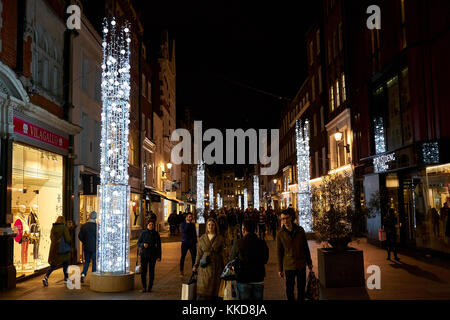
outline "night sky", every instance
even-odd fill
[[[162,30],[168,29],[171,36],[176,41],[177,93],[177,119],[184,119],[185,108],[190,108],[193,120],[203,120],[203,130],[210,128],[226,129],[243,128],[262,128],[271,129],[280,127],[282,109],[296,94],[307,75],[307,68],[305,34],[309,26],[319,15],[321,1],[295,1],[281,0],[268,2],[235,0],[184,1],[166,0],[132,0],[144,27],[144,37],[149,43],[147,50],[153,52],[158,51]],[[94,12],[94,6],[100,6],[102,1],[97,2],[85,1],[84,11],[92,11],[94,17],[102,15]],[[212,166],[213,171],[225,169],[241,170],[243,166]]]
[[[317,17],[320,1],[273,1],[269,2],[233,0],[221,1],[182,1],[166,0],[164,1],[133,1],[142,18],[146,39],[156,39],[161,29],[167,28],[176,41],[177,77],[177,117],[181,120],[184,116],[184,108],[189,107],[194,118],[203,121],[203,128],[213,127],[221,129],[230,128],[278,128],[280,124],[280,114],[283,106],[294,97],[307,75],[305,33],[312,20]]]

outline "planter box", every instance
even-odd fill
[[[319,279],[322,286],[329,288],[358,287],[365,287],[363,251],[350,248],[342,252],[337,252],[327,248],[317,248],[318,261]]]

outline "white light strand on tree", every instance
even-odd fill
[[[303,126],[300,119],[296,121],[296,140],[298,183],[298,196],[297,207],[299,214],[299,223],[307,233],[312,231],[312,206],[311,201],[310,178],[310,166],[309,131],[309,122],[307,119]]]
[[[375,146],[376,154],[378,154],[386,152],[386,147],[384,133],[384,129],[383,118],[381,117],[376,117],[378,118],[374,118],[374,132]]]
[[[203,223],[205,222],[204,217],[204,211],[205,207],[204,202],[205,184],[204,186],[205,176],[205,167],[204,163],[199,163],[197,166],[197,200],[196,204],[197,214],[197,222],[199,223]]]
[[[219,193],[218,192],[216,197],[217,205],[217,209],[221,209],[221,198]]]
[[[101,115],[102,123],[100,149],[101,147],[100,172],[101,184],[99,188],[99,214],[98,221],[97,270],[101,273],[125,274],[129,272],[129,215],[128,154],[129,117],[130,111],[129,97],[130,93],[130,32],[128,22],[121,27],[116,26],[116,22],[114,18],[109,22],[105,19],[103,25],[103,54],[102,75],[102,111]]]
[[[245,211],[248,207],[248,203],[247,192],[247,188],[244,188],[244,195],[243,199],[244,203],[243,202],[244,209]]]
[[[253,184],[254,206],[252,206],[256,209],[259,209],[259,177],[256,175],[254,175],[253,180]]]
[[[213,210],[214,208],[214,198],[213,183],[210,183],[209,186],[209,192],[210,210]]]
[[[238,195],[238,205],[239,209],[242,209],[242,195]]]

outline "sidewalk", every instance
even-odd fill
[[[359,243],[353,242],[351,246],[364,251],[365,271],[369,265],[378,265],[381,269],[381,290],[370,290],[363,288],[322,289],[320,298],[324,300],[389,300],[446,299],[450,299],[450,261],[431,259],[429,262],[400,254],[401,262],[386,261],[386,251],[366,243],[365,239],[361,239]],[[115,300],[119,299],[132,300],[179,300],[181,295],[181,288],[182,280],[179,274],[180,243],[176,236],[172,237],[161,235],[162,241],[162,262],[156,264],[156,276],[152,293],[141,293],[140,275],[135,278],[135,290],[123,293],[97,293],[90,290],[89,285],[89,272],[81,290],[68,290],[63,283],[62,268],[55,271],[50,278],[48,287],[43,287],[40,277],[28,280],[18,284],[16,289],[0,293],[0,299],[10,299],[37,300],[41,299],[76,300]],[[285,300],[285,289],[284,280],[278,277],[277,269],[275,241],[269,236],[267,240],[270,252],[270,257],[266,269],[264,300]],[[309,241],[313,263],[313,271],[317,274],[317,252],[318,244],[314,241]],[[191,262],[190,257],[188,253],[185,264],[185,278],[191,274]],[[130,249],[130,269],[134,269],[136,258],[136,250]]]

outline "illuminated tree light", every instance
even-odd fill
[[[129,273],[129,214],[128,155],[129,113],[130,75],[129,71],[120,74],[116,71],[129,65],[130,48],[125,39],[128,35],[124,28],[118,27],[114,18],[109,22],[105,19],[103,25],[103,38],[102,91],[102,102],[101,157],[101,167],[100,171],[101,183],[99,189],[99,207],[97,247],[97,268],[99,273],[105,273],[124,274]],[[119,87],[124,88],[119,95]],[[122,55],[117,53],[124,51]],[[128,26],[127,22],[124,27]]]
[[[384,129],[383,118],[380,117],[373,119],[374,123],[374,132],[375,146],[376,154],[378,154],[386,152],[386,146],[384,133]]]
[[[210,210],[213,210],[214,208],[214,198],[213,183],[210,183],[209,186],[209,196],[210,206]]]
[[[197,212],[197,222],[199,223],[203,223],[205,222],[204,217],[204,211],[205,207],[204,200],[204,189],[205,167],[204,163],[201,163],[197,165],[197,200],[196,204]]]
[[[296,140],[297,162],[298,184],[298,194],[297,209],[299,213],[299,223],[307,233],[312,231],[312,206],[311,201],[310,178],[310,167],[309,130],[309,122],[307,119],[303,126],[300,119],[296,121]]]
[[[259,209],[260,204],[259,193],[259,177],[256,175],[254,175],[253,180],[253,185],[254,203],[254,207],[255,209]]]
[[[244,203],[243,202],[244,209],[245,211],[248,207],[248,201],[247,192],[247,188],[244,188],[244,195],[243,199]]]

